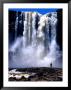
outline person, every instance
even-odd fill
[[[50,63],[50,67],[52,68],[52,63]]]

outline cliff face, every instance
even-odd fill
[[[62,24],[63,26],[62,22],[63,24],[62,18],[63,20],[62,16],[63,18],[62,12],[63,14],[62,9],[58,10],[57,13],[58,22],[57,27],[57,42],[60,47],[60,50],[62,50],[62,33],[63,35],[62,31],[63,33],[62,26],[63,28]]]

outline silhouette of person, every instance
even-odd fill
[[[50,67],[52,68],[52,63],[50,63]]]

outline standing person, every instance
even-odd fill
[[[50,67],[52,68],[52,63],[50,63]]]

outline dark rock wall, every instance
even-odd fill
[[[58,20],[57,27],[57,39],[56,37],[58,45],[60,46],[60,50],[62,50],[62,30],[63,32],[62,27],[63,27],[62,24],[63,20],[62,22],[62,9],[58,9],[60,10],[57,10],[57,16]]]
[[[15,37],[15,24],[16,16],[16,12],[14,11],[9,11],[9,15],[8,13],[9,17],[9,31],[8,29],[9,33],[9,44],[10,44],[14,41]]]

